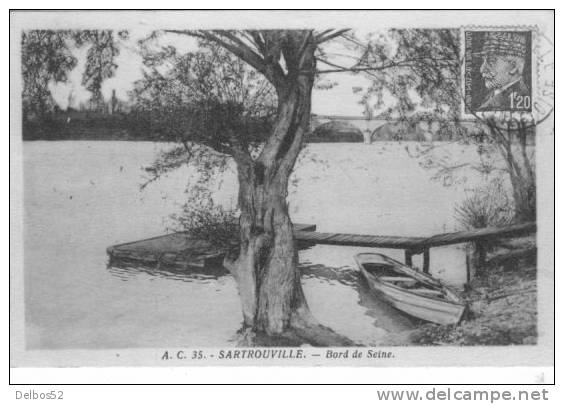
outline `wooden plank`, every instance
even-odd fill
[[[423,272],[425,273],[429,273],[430,267],[430,251],[429,249],[425,249],[423,255]]]
[[[427,274],[429,273],[430,265],[431,267],[429,250],[428,248],[424,251],[423,252],[423,272]]]
[[[477,269],[483,270],[485,265],[486,255],[486,248],[483,242],[479,241],[475,243],[475,247],[476,251],[475,251],[477,263]]]
[[[297,231],[299,232],[295,232],[296,238],[296,240],[301,241],[321,241],[329,238],[333,236],[333,235],[329,233],[309,232],[303,232]]]
[[[205,267],[211,264],[215,264],[223,259],[225,251],[204,240],[196,239],[189,236],[184,231],[175,233],[153,237],[147,239],[115,245],[107,248],[107,253],[112,260],[132,261],[149,264],[185,265],[199,267]],[[317,225],[296,223],[293,227],[302,232],[313,232]]]
[[[385,236],[363,235],[357,234],[335,233],[302,232],[298,231],[294,233],[297,241],[314,241],[318,244],[351,246],[372,247],[404,249],[416,248],[426,239],[419,237],[403,237]]]
[[[464,286],[465,290],[469,288],[472,279],[471,278],[471,273],[472,269],[471,262],[471,258],[469,254],[467,252],[466,257],[466,282]]]
[[[409,250],[405,250],[405,264],[410,267],[412,266],[412,252]]]
[[[297,230],[295,234],[296,239],[302,241],[314,241],[320,244],[352,246],[358,246],[388,248],[406,249],[410,249],[412,254],[419,253],[425,254],[425,251],[432,247],[454,244],[473,241],[510,237],[532,233],[536,231],[536,223],[526,223],[502,228],[488,228],[441,234],[426,238],[422,237],[407,237],[336,233],[323,233],[311,231],[306,232]]]
[[[392,248],[405,250],[405,261],[407,265],[412,266],[412,255],[423,253],[423,271],[428,273],[430,266],[430,254],[428,250],[432,247],[474,241],[478,247],[478,254],[481,261],[485,258],[482,245],[485,240],[498,238],[520,236],[536,232],[536,223],[532,222],[500,228],[488,228],[441,234],[426,238],[422,237],[407,237],[338,233],[327,233],[315,232],[316,225],[295,223],[294,228],[294,236],[301,246],[318,244],[352,246],[376,248]],[[159,262],[160,258],[167,254],[174,255],[173,261],[190,261],[199,262],[211,259],[216,260],[225,253],[208,242],[192,238],[181,232],[108,247],[107,252],[110,257]],[[233,246],[238,243],[234,239]]]
[[[316,230],[316,226],[315,224],[311,224],[295,223],[294,226],[294,231],[307,231],[312,232]]]
[[[418,281],[413,278],[409,277],[389,276],[382,276],[377,278],[379,281],[392,282],[416,282]]]
[[[426,239],[420,245],[421,248],[455,244],[472,241],[492,239],[507,237],[512,237],[534,233],[536,232],[536,222],[529,222],[527,223],[514,225],[501,228],[494,228],[472,229],[472,230],[441,234],[430,237]]]
[[[338,243],[351,244],[362,242],[361,238],[353,234],[342,234],[338,233],[328,238],[327,241],[329,241],[332,243]]]

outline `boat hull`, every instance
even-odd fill
[[[443,286],[440,286],[451,299],[446,300],[430,297],[422,296],[388,283],[379,281],[379,279],[366,270],[363,264],[368,262],[362,260],[356,259],[362,274],[367,281],[371,290],[378,296],[394,307],[414,317],[435,323],[445,325],[458,323],[464,314],[466,306],[461,300],[457,301],[456,294],[451,290]],[[408,274],[414,270],[401,264],[402,268],[401,273]],[[428,277],[439,284],[436,279]]]

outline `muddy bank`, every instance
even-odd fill
[[[482,268],[481,274],[473,279],[463,296],[469,303],[469,312],[465,319],[458,325],[443,326],[431,324],[426,324],[412,334],[411,339],[413,343],[423,345],[527,345],[536,344],[537,338],[537,269],[535,256],[522,259],[510,261]]]

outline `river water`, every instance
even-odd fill
[[[235,344],[235,334],[243,319],[234,280],[222,271],[211,273],[170,273],[141,268],[109,268],[105,249],[111,245],[163,234],[169,224],[169,215],[178,211],[191,173],[189,169],[181,169],[140,191],[145,166],[151,163],[157,153],[170,145],[146,142],[123,142],[53,141],[55,142],[24,142],[24,260],[26,343],[27,349],[115,348],[193,346],[227,346]],[[472,178],[465,183],[446,187],[440,182],[429,180],[433,173],[424,169],[405,151],[406,143],[379,142],[372,145],[356,144],[311,144],[296,170],[289,198],[292,218],[296,222],[316,224],[319,231],[351,232],[368,234],[424,236],[459,229],[453,217],[454,205],[465,196],[465,189],[476,184],[480,179]],[[370,249],[327,246],[317,246],[300,253],[304,291],[313,314],[324,324],[364,345],[395,345],[408,343],[409,332],[421,324],[373,297],[354,266],[353,254]],[[461,287],[465,278],[465,257],[463,246],[437,248],[431,251],[431,272],[453,286]],[[236,199],[233,173],[227,173],[216,193],[218,200],[229,203]],[[475,157],[470,147],[451,145],[451,151],[471,160]],[[402,260],[403,250],[378,250]]]

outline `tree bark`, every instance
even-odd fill
[[[510,179],[515,212],[514,218],[517,223],[532,221],[536,221],[536,176],[534,164],[528,148],[527,142],[528,130],[524,123],[520,122],[516,123],[514,122],[508,123],[506,129],[501,129],[496,123],[488,122],[488,125],[492,138],[496,143],[499,151],[505,161],[507,171]]]
[[[508,126],[508,137],[504,143],[500,144],[502,148],[502,154],[506,162],[512,187],[512,192],[515,210],[515,221],[520,222],[536,221],[536,176],[534,166],[531,162],[531,156],[529,155],[527,141],[527,129],[521,124],[515,129]],[[514,133],[517,137],[516,141],[512,141]]]
[[[536,221],[536,175],[534,166],[531,162],[531,156],[529,155],[527,141],[527,129],[520,123],[517,129],[518,139],[518,146],[520,149],[520,158],[518,159],[520,167],[516,174],[511,178],[516,206],[516,220],[520,222],[532,221]]]
[[[314,45],[305,50],[299,67],[309,73],[289,72],[283,86],[277,87],[278,97],[278,115],[271,134],[257,159],[236,159],[239,179],[240,235],[240,245],[237,257],[226,257],[224,264],[235,277],[241,299],[244,322],[243,329],[254,333],[287,338],[293,345],[305,342],[315,345],[348,345],[352,342],[318,323],[310,313],[302,289],[298,264],[298,252],[293,233],[293,225],[289,215],[287,199],[288,180],[300,151],[304,135],[308,129],[311,110],[311,95],[315,71]]]

